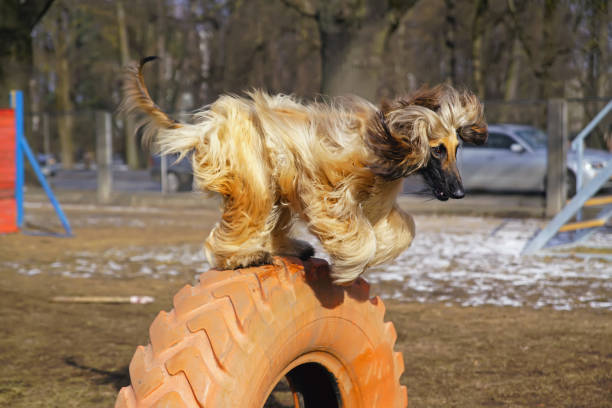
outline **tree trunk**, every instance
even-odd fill
[[[597,14],[599,22],[598,23],[597,42],[599,50],[599,65],[596,82],[597,92],[597,96],[602,97],[610,94],[610,74],[607,68],[611,64],[609,52],[609,37],[612,33],[608,27],[612,17],[608,0],[601,0],[599,3],[600,8]]]
[[[125,141],[126,161],[127,165],[132,169],[136,169],[139,168],[139,156],[137,138],[134,120],[130,115],[123,114],[124,132]],[[130,60],[124,9],[122,1],[117,1],[116,5],[117,9],[117,19],[119,43],[121,62],[121,66],[125,67],[129,64]]]
[[[517,94],[518,82],[518,75],[520,71],[521,45],[519,41],[516,37],[513,41],[511,59],[508,68],[505,80],[504,89],[504,101],[509,101],[515,99]]]
[[[515,37],[513,41],[511,57],[510,58],[510,62],[505,75],[503,100],[507,102],[514,100],[517,96],[518,86],[518,80],[520,69],[521,48],[520,41]],[[511,108],[509,104],[504,104],[499,118],[500,122],[507,122],[510,120],[514,120],[509,113]]]
[[[160,59],[158,65],[157,98],[158,103],[163,107],[166,106],[166,94],[164,91],[164,84],[166,83],[167,75],[165,68],[167,63],[168,63],[166,53],[166,13],[165,0],[157,0],[157,31],[156,35],[157,41],[156,47],[157,51],[157,55]]]
[[[73,121],[74,109],[70,94],[71,88],[71,72],[69,66],[68,56],[69,42],[68,36],[69,24],[69,16],[67,10],[61,10],[58,17],[56,28],[55,60],[57,76],[56,103],[58,114],[57,124],[60,141],[61,160],[63,168],[68,169],[72,168],[74,163]]]
[[[331,95],[356,94],[372,100],[377,96],[386,51],[389,37],[399,26],[401,18],[418,0],[403,0],[384,2],[373,0],[367,0],[348,2],[336,1],[332,2],[322,1],[315,7],[309,0],[282,0],[284,4],[299,12],[302,16],[314,19],[317,25],[321,44],[320,48],[321,70],[321,93]]]
[[[541,61],[538,68],[535,73],[535,76],[538,81],[538,99],[549,99],[552,95],[552,82],[551,69],[557,56],[557,50],[554,43],[553,30],[554,21],[553,18],[560,0],[547,0],[543,11],[542,24],[542,50],[539,56]]]
[[[57,66],[56,67],[58,76],[57,99],[58,116],[57,121],[58,132],[60,137],[61,159],[63,168],[69,169],[73,167],[74,162],[73,123],[73,104],[70,97],[70,71],[68,67],[68,59],[64,56],[58,56]]]
[[[352,33],[342,30],[320,30],[321,40],[321,51],[322,69],[321,90],[322,94],[331,95],[356,94],[373,101],[377,95],[380,74],[382,69],[385,47],[389,30],[383,21],[371,21],[363,25],[359,31]]]
[[[483,72],[482,56],[483,40],[485,29],[484,19],[488,4],[488,0],[474,0],[475,12],[472,25],[472,51],[473,79],[477,95],[481,98],[485,98],[485,82]]]
[[[28,82],[32,75],[33,60],[32,49],[32,31],[35,26],[46,13],[54,0],[1,0],[0,5],[0,31],[1,35],[0,48],[0,99],[5,102],[9,91],[16,89],[28,92]]]
[[[446,10],[446,29],[444,34],[445,42],[445,47],[447,50],[447,77],[452,85],[457,83],[456,56],[456,29],[457,25],[456,12],[456,0],[445,0]]]

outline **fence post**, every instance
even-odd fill
[[[549,218],[555,215],[564,207],[567,196],[566,188],[567,168],[568,130],[567,103],[564,99],[549,99],[547,109],[547,131],[548,135],[547,144],[547,163],[546,196],[546,214]]]
[[[96,111],[96,115],[95,119],[96,125],[96,151],[97,173],[97,197],[99,202],[106,203],[110,201],[112,189],[112,139],[111,116],[110,112],[100,111]]]

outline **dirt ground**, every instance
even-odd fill
[[[0,236],[0,362],[0,406],[23,407],[111,407],[119,388],[129,383],[128,365],[136,346],[147,342],[149,325],[160,310],[170,310],[173,294],[186,283],[193,283],[196,275],[209,268],[195,254],[216,219],[216,211],[101,208],[72,206],[66,210],[75,231],[74,239],[21,234]],[[429,301],[418,303],[388,299],[386,319],[394,322],[398,333],[397,350],[403,352],[406,370],[400,381],[408,387],[410,407],[612,407],[612,312],[607,308],[580,307],[569,310],[555,310],[549,307],[462,306],[456,303]],[[145,305],[68,304],[50,302],[50,298],[59,295],[151,295],[155,303]],[[55,223],[50,209],[31,207],[27,213],[30,233]],[[384,288],[373,285],[373,295]],[[385,289],[394,283],[385,281]]]

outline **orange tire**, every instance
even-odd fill
[[[397,335],[392,323],[383,321],[385,308],[379,297],[369,299],[369,285],[361,278],[350,286],[342,287],[331,284],[327,262],[316,259],[303,262],[293,258],[276,258],[273,265],[229,271],[210,270],[202,275],[198,286],[185,286],[174,296],[174,309],[168,313],[162,310],[149,328],[151,345],[137,347],[129,367],[131,386],[121,388],[114,407],[252,407],[261,408],[276,384],[284,377],[289,381],[296,407],[390,408],[407,406],[407,389],[398,382],[404,368],[402,354],[392,351]]]

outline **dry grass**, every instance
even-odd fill
[[[402,382],[407,383],[412,407],[452,406],[457,407],[477,407],[500,406],[509,407],[612,407],[612,312],[588,310],[562,311],[491,307],[465,308],[388,302],[388,315],[394,322],[398,331],[398,346],[404,355],[406,370]]]

